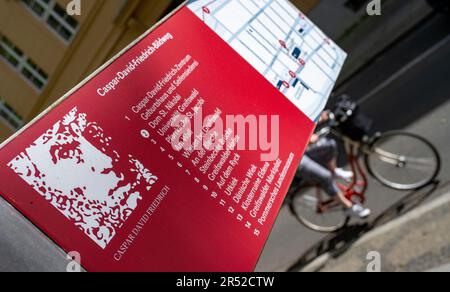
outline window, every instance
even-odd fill
[[[9,63],[14,67],[17,67],[20,61],[23,57],[23,52],[13,45],[7,38],[3,37],[1,38],[0,47],[0,55]]]
[[[0,99],[0,120],[7,124],[8,126],[14,130],[18,130],[19,129],[24,125],[22,117],[15,112],[1,97]]]
[[[15,69],[20,72],[22,76],[38,89],[42,90],[47,83],[49,76],[30,59],[8,39],[4,36],[0,36],[0,56]]]
[[[66,41],[70,41],[76,33],[78,26],[78,21],[74,18],[68,15],[65,9],[58,4],[55,0],[21,0],[36,16],[45,21],[47,25],[51,27],[58,35]]]

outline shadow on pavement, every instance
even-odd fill
[[[340,231],[329,235],[306,251],[303,255],[293,266],[288,269],[288,272],[292,272],[299,271],[314,261],[318,257],[327,253],[329,253],[333,258],[337,258],[351,248],[355,242],[359,240],[362,236],[375,229],[411,211],[419,206],[439,188],[441,182],[437,181],[419,190],[413,192],[407,195],[376,218],[370,222],[351,225]]]

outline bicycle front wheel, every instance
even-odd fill
[[[345,213],[344,209],[340,203],[332,199],[326,199],[329,201],[323,201],[320,194],[321,190],[314,188],[305,188],[305,189],[292,195],[290,202],[290,210],[291,212],[301,224],[310,229],[317,232],[330,233],[338,231],[347,225],[349,218]]]
[[[379,181],[383,184],[391,188],[399,190],[413,190],[418,189],[427,185],[434,180],[435,180],[439,173],[441,165],[441,161],[439,153],[432,143],[422,137],[411,133],[394,131],[384,134],[373,142],[370,153],[366,155],[366,165],[371,174]]]

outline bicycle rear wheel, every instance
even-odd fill
[[[305,189],[292,195],[290,203],[290,210],[297,220],[306,227],[314,231],[325,233],[331,233],[339,230],[346,226],[350,218],[345,214],[343,206],[337,202],[331,203],[335,200],[328,199],[328,202],[323,202],[320,197],[320,191],[316,188],[305,188]]]
[[[374,141],[371,147],[371,153],[366,156],[366,165],[371,174],[379,181],[383,184],[391,188],[399,190],[415,190],[427,185],[434,180],[435,180],[439,173],[441,165],[441,160],[437,149],[427,140],[417,135],[405,132],[394,131],[384,134]]]

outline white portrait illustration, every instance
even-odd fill
[[[107,137],[102,129],[97,123],[88,121],[86,114],[80,113],[74,108],[51,128],[26,149],[10,162],[8,166],[51,204],[103,249],[107,246],[142,200],[144,196],[148,195],[152,187],[158,180],[157,176],[150,172],[141,162],[129,155],[123,157],[114,149],[111,137]]]

